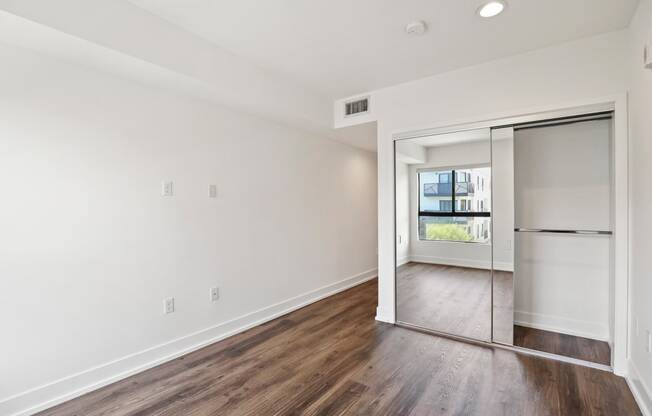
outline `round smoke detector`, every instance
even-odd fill
[[[425,22],[423,21],[415,21],[406,25],[405,30],[408,35],[420,35],[424,34],[427,30],[427,26]]]

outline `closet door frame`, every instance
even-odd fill
[[[460,123],[443,123],[424,129],[398,132],[393,135],[393,141],[415,138],[432,135],[485,128],[493,129],[512,126],[518,124],[591,114],[609,111],[613,112],[613,193],[614,207],[612,228],[614,247],[614,277],[613,310],[610,311],[613,321],[611,337],[612,341],[612,369],[615,374],[625,377],[628,373],[628,328],[630,320],[629,305],[629,297],[630,283],[629,279],[628,214],[629,206],[628,177],[628,133],[627,94],[619,94],[614,96],[581,102],[570,105],[549,106],[520,113],[476,119]],[[517,347],[508,346],[491,342],[482,342],[444,334],[438,334],[463,341],[511,350],[521,353],[546,357],[568,362],[604,369],[608,368],[579,360],[565,358],[551,354],[530,351]],[[394,284],[391,288],[394,301],[391,309],[391,316],[385,317],[377,316],[378,320],[396,324],[396,283],[396,213],[394,209],[392,217],[394,233],[393,246],[393,267],[390,275]],[[391,190],[395,201],[395,189]],[[396,165],[394,159],[391,168]],[[417,327],[412,329],[423,330]]]

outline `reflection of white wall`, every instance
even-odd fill
[[[517,174],[515,178],[516,194],[516,223],[518,227],[564,229],[610,229],[610,186],[611,120],[598,120],[594,121],[549,127],[519,130],[515,133],[516,139],[514,149]]]
[[[396,166],[396,226],[397,264],[401,265],[409,260],[409,242],[410,210],[409,187],[409,169],[407,164],[397,161]]]
[[[515,284],[514,306],[516,324],[596,339],[609,340],[609,278],[610,256],[609,237],[581,236],[522,233],[516,234]]]
[[[404,141],[398,141],[396,144],[396,161],[406,164],[423,163],[426,161],[427,156],[425,147],[410,141]]]
[[[513,264],[514,188],[513,131],[512,127],[492,130],[492,169],[493,193],[492,206],[494,267],[503,270],[513,270]]]
[[[611,120],[602,120],[553,127],[519,130],[514,133],[516,226],[525,228],[599,230],[610,230],[611,142]],[[520,324],[593,338],[609,340],[610,237],[601,236],[585,236],[518,233],[517,237],[515,267],[515,319]]]

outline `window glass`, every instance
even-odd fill
[[[452,171],[444,171],[442,172],[434,171],[419,172],[419,207],[420,212],[452,212],[452,184],[450,181],[452,175]]]
[[[419,216],[419,236],[420,240],[441,241],[474,242],[485,243],[489,243],[489,225],[490,217],[443,217]]]
[[[474,167],[437,171],[418,171],[419,191],[419,238],[423,240],[446,241],[489,242],[490,200],[490,186],[491,172],[489,167]]]

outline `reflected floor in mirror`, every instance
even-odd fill
[[[397,317],[399,321],[438,331],[485,341],[491,341],[491,271],[489,270],[410,262],[397,268]]]
[[[494,270],[494,304],[493,306],[494,310],[493,314],[494,324],[494,336],[493,341],[501,344],[512,345],[514,338],[514,327],[513,323],[514,317],[514,288],[513,273],[511,272]]]
[[[607,342],[565,334],[520,326],[514,326],[514,345],[525,348],[537,350],[607,365],[611,365],[611,349]]]

